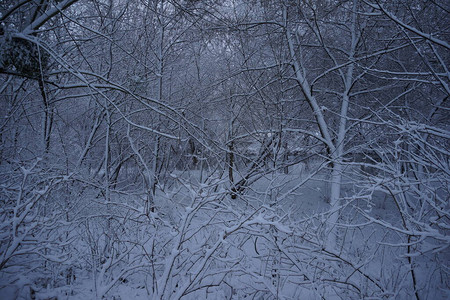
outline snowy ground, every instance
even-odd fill
[[[249,295],[256,299],[378,299],[382,289],[386,299],[409,299],[414,294],[408,288],[411,284],[409,259],[405,256],[405,247],[393,247],[402,239],[377,224],[362,226],[366,221],[356,210],[361,209],[374,218],[400,226],[400,218],[393,201],[383,193],[375,192],[370,203],[356,197],[342,208],[340,222],[353,225],[339,228],[339,248],[325,250],[326,228],[329,181],[325,171],[321,171],[308,180],[310,173],[302,164],[291,167],[289,174],[273,173],[258,179],[242,197],[232,201],[219,182],[210,185],[188,184],[200,176],[198,172],[173,174],[181,183],[157,195],[157,213],[142,223],[140,217],[133,217],[136,211],[129,210],[138,199],[132,200],[121,195],[114,200],[125,206],[112,208],[128,224],[115,227],[123,233],[116,238],[124,240],[113,245],[117,248],[110,269],[104,267],[109,262],[101,262],[93,274],[92,259],[85,255],[99,250],[99,245],[104,237],[99,233],[104,223],[92,223],[89,228],[81,226],[74,236],[80,238],[80,244],[74,247],[72,255],[75,278],[69,284],[49,279],[41,283],[42,274],[33,272],[0,291],[1,299],[99,299],[155,299],[161,296],[154,290],[155,282],[167,284],[169,292],[164,293],[164,299],[224,299],[242,299]],[[428,282],[430,278],[438,281],[436,259],[450,259],[450,255],[436,256],[429,252],[426,257],[414,258],[415,276],[426,299],[444,299],[448,289],[432,290],[436,286],[446,286],[448,279],[440,277],[441,282]],[[349,197],[359,193],[359,189],[346,178],[343,187],[343,195]],[[68,270],[56,263],[45,268],[57,277]],[[88,230],[94,237],[88,242],[84,230]],[[189,293],[177,295],[184,285]],[[152,264],[149,252],[154,254],[156,264]],[[120,275],[128,267],[136,267]],[[350,175],[358,170],[347,169]],[[101,204],[91,204],[90,209],[94,208]],[[120,258],[122,251],[129,254]]]

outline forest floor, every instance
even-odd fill
[[[329,208],[328,200],[329,181],[325,173],[316,174],[313,178],[302,184],[303,180],[309,175],[302,164],[291,167],[288,174],[274,173],[261,178],[251,185],[251,189],[246,196],[247,202],[239,204],[250,213],[257,210],[261,207],[271,207],[275,198],[283,202],[276,204],[277,215],[288,215],[292,219],[306,219],[324,212]],[[382,228],[375,229],[371,228],[357,231],[348,230],[340,233],[345,245],[351,245],[346,254],[347,258],[356,264],[365,262],[365,272],[376,278],[381,277],[385,278],[387,274],[382,274],[382,264],[396,264],[404,268],[404,264],[399,264],[394,257],[398,257],[398,253],[383,253],[375,257],[368,258],[363,251],[369,247],[378,247],[369,243],[370,237],[378,241],[395,242],[395,237],[383,237],[384,232]],[[95,284],[90,273],[77,271],[77,278],[69,285],[61,285],[57,287],[43,287],[32,293],[35,300],[56,299],[79,300],[96,299]],[[131,299],[149,299],[148,283],[149,277],[141,272],[132,275],[116,283],[106,294],[106,299],[122,300]],[[177,223],[189,204],[183,201],[182,195],[186,195],[189,191],[182,187],[175,187],[176,193],[161,193],[156,200],[157,207],[171,223]],[[369,211],[372,216],[377,217],[382,216],[383,220],[395,223],[399,223],[394,204],[386,197],[375,193],[370,204],[366,202],[357,203],[361,208]],[[28,299],[30,295],[30,286],[35,286],[40,274],[30,273],[28,277],[17,283],[0,291],[0,299]],[[259,240],[255,239],[253,243],[249,242],[242,246],[242,251],[248,255],[247,263],[264,273],[266,267],[260,257],[252,260],[260,252],[271,256],[270,250],[265,245],[263,239]],[[182,299],[241,299],[226,289],[212,288],[187,296]],[[351,182],[351,178],[346,178],[342,187],[342,196],[347,197],[359,192]],[[345,222],[357,223],[365,221],[350,209],[349,213],[345,214]],[[314,294],[305,289],[301,295],[302,299],[317,299]],[[197,222],[199,226],[207,221],[207,216],[203,221],[201,214],[192,221]],[[190,172],[191,178],[199,178],[199,174],[195,172]],[[428,278],[429,274],[418,273],[418,277]],[[291,287],[287,283],[284,287],[288,295]],[[234,284],[245,284],[240,277]],[[403,278],[392,278],[393,282],[397,280],[400,285]],[[423,270],[427,270],[425,265]]]

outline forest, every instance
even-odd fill
[[[333,299],[400,299],[431,300],[450,299],[450,2],[438,0],[0,0],[0,299],[62,300],[193,299]]]

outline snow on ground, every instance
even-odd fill
[[[146,236],[155,235],[142,245],[149,254],[155,246],[150,242],[157,240],[157,248],[168,257],[159,257],[159,263],[166,263],[170,252],[177,257],[174,268],[182,268],[183,262],[178,260],[194,258],[196,262],[186,264],[192,268],[197,268],[215,242],[218,246],[217,250],[200,274],[210,278],[211,286],[188,294],[182,299],[241,299],[247,293],[260,289],[269,292],[253,295],[259,299],[318,299],[326,295],[326,299],[354,298],[355,294],[370,295],[374,282],[386,289],[387,299],[407,299],[412,293],[398,288],[410,285],[409,262],[405,254],[405,247],[388,247],[402,241],[379,225],[339,227],[339,240],[345,247],[327,255],[318,252],[313,240],[321,237],[324,229],[316,225],[326,220],[326,212],[329,207],[327,200],[329,178],[325,170],[302,183],[310,174],[303,164],[291,167],[289,174],[272,173],[257,180],[245,194],[236,200],[230,200],[224,190],[216,189],[208,195],[205,187],[192,179],[200,178],[198,171],[172,175],[179,177],[180,183],[158,193],[156,200],[157,212],[152,218],[162,220],[164,225],[155,233],[136,231],[136,242],[146,240]],[[31,273],[29,278],[25,278],[0,291],[1,299],[30,299],[33,293],[34,299],[60,299],[81,300],[98,298],[94,281],[103,279],[79,268],[76,280],[67,285],[50,283],[37,285],[33,278],[39,278],[39,274]],[[394,225],[401,223],[397,209],[391,199],[383,193],[375,192],[369,202],[364,199],[353,198],[342,210],[340,222],[344,224],[363,224],[366,220],[357,213],[357,209],[362,209],[374,218],[380,218]],[[114,283],[104,296],[105,299],[148,299],[156,296],[150,287],[151,272],[146,255],[142,260],[142,266]],[[417,280],[424,281],[428,278],[434,278],[435,266],[429,265],[434,259],[414,258]],[[317,227],[317,236],[311,236],[312,243],[303,243],[300,235],[289,242],[291,230],[298,230],[291,224],[304,219],[305,229]],[[328,273],[354,285],[337,292],[327,283]],[[360,189],[349,176],[344,182],[342,190],[344,198],[360,193]],[[192,276],[180,269],[173,278],[181,282],[173,284],[173,294],[165,298],[175,297],[178,288]],[[222,278],[220,272],[231,265],[235,266],[232,273],[223,275],[226,280],[218,286],[214,285],[214,278]],[[182,245],[181,251],[171,251],[182,231],[184,240],[190,236]],[[134,201],[121,196],[112,200],[132,207]],[[440,299],[447,291],[428,292],[428,299]],[[202,209],[196,212],[196,206],[203,201],[209,202]],[[232,210],[221,215],[217,209],[221,206]],[[183,220],[190,222],[185,230],[181,228]],[[435,283],[429,283],[421,289],[432,289]],[[318,272],[317,267],[322,266],[331,269]],[[348,169],[346,174],[355,174],[356,170]],[[225,234],[224,242],[220,241],[220,234]],[[285,226],[286,220],[295,221]],[[202,192],[193,188],[201,187]],[[86,256],[84,263],[90,262]],[[191,186],[187,182],[195,182]]]

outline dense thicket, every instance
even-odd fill
[[[449,152],[449,5],[436,1],[308,0],[234,1],[136,0],[20,0],[0,2],[0,293],[12,299],[58,297],[177,299],[205,298],[222,299],[445,299],[449,294],[450,163]]]

